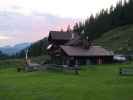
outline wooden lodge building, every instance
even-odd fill
[[[57,64],[69,65],[82,64],[98,64],[109,63],[113,61],[113,55],[114,55],[112,51],[108,51],[108,50],[100,46],[96,46],[91,44],[93,43],[89,43],[89,41],[81,39],[81,38],[77,33],[69,32],[49,31],[49,36],[48,38],[49,44],[47,48],[48,52],[51,57],[52,61],[52,63]]]

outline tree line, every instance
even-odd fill
[[[47,52],[46,48],[48,45],[48,40],[46,36],[45,38],[36,42],[32,44],[31,45],[30,47],[23,49],[19,54],[18,52],[15,56],[19,58],[19,57],[22,58],[20,57],[25,57],[25,53],[28,48],[29,53],[28,51],[28,56],[30,57],[35,56],[39,56],[47,54]]]
[[[5,54],[1,51],[0,52],[0,60],[7,59],[11,58],[10,57],[9,55]]]
[[[104,33],[117,27],[118,27],[129,24],[133,24],[133,0],[129,0],[127,3],[127,1],[121,2],[123,1],[119,1],[116,5],[116,7],[111,6],[110,9],[103,9],[98,13],[94,16],[93,14],[83,22],[76,23],[73,28],[73,31],[76,32],[80,33],[83,38],[87,38],[88,40],[92,40],[92,41],[96,39],[101,37]]]

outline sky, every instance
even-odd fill
[[[69,24],[72,27],[75,23],[84,20],[90,16],[91,14],[95,14],[94,15],[102,9],[105,8],[103,9],[109,8],[112,4],[114,7],[119,0],[0,0],[0,46],[13,45],[20,43],[29,42],[34,42],[48,36],[48,32],[52,30],[58,30],[56,31],[63,29],[65,30]]]

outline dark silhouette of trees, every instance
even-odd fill
[[[68,25],[67,30],[67,32],[71,32],[72,30],[70,26],[71,25]]]
[[[32,56],[38,56],[43,55],[47,53],[46,48],[48,45],[48,40],[49,39],[45,38],[41,40],[40,40],[33,44],[29,47],[29,55]]]
[[[47,52],[46,48],[48,45],[48,39],[46,38],[43,39],[38,41],[32,44],[31,45],[30,47],[26,48],[19,53],[15,55],[17,56],[15,57],[22,58],[20,57],[25,57],[25,52],[27,48],[29,51],[28,56],[31,56],[29,57],[34,56],[38,56],[47,54]]]
[[[0,52],[0,59],[7,59],[11,56],[9,56],[5,54],[1,51]]]
[[[89,40],[93,40],[100,37],[101,36],[106,32],[117,27],[118,27],[129,24],[133,24],[133,0],[129,0],[128,2],[124,1],[125,2],[119,1],[116,6],[116,7],[111,6],[110,9],[102,10],[98,13],[97,13],[95,17],[92,15],[87,19],[86,19],[84,23],[82,22],[76,23],[73,28],[73,31],[76,32],[80,33],[81,35],[85,35],[82,37],[88,37]]]

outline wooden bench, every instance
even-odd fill
[[[133,76],[133,67],[124,67],[120,68],[119,73],[121,74],[119,75],[129,76]]]

